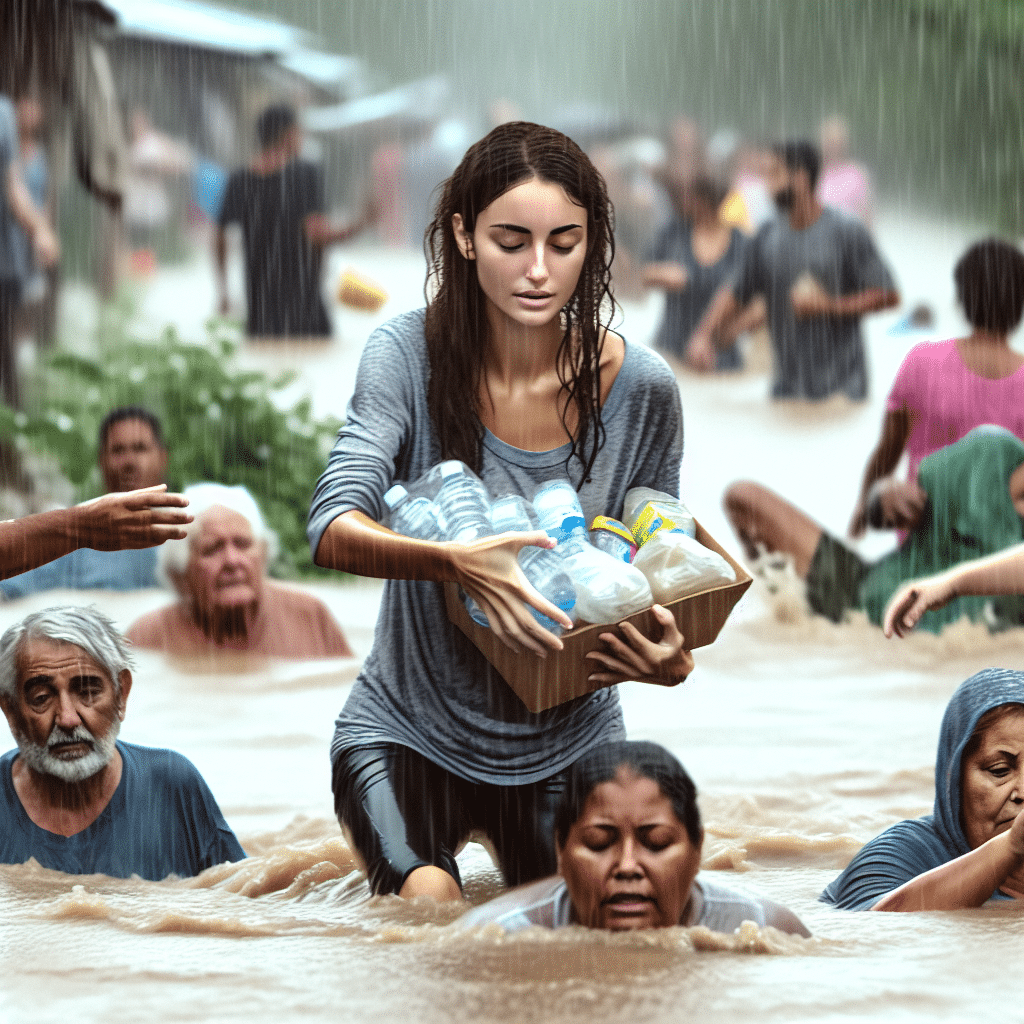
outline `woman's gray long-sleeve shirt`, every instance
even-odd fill
[[[447,619],[442,583],[388,579],[385,584],[373,647],[337,721],[331,749],[332,762],[344,749],[386,741],[406,745],[463,779],[503,785],[529,784],[560,771],[597,743],[625,736],[616,687],[607,688],[539,713],[531,713],[469,640]],[[395,481],[413,481],[443,459],[427,408],[428,364],[423,326],[424,310],[396,317],[371,334],[362,357],[346,421],[314,493],[307,531],[314,555],[329,522],[346,511],[357,509],[378,522],[384,514],[383,495]],[[648,486],[678,495],[682,442],[682,413],[677,383],[664,361],[648,349],[627,342],[624,361],[603,406],[605,442],[579,496],[589,523],[598,514],[620,516],[626,491],[635,486]],[[530,497],[544,480],[567,477],[578,487],[583,471],[578,459],[569,460],[570,444],[548,452],[525,451],[512,447],[485,430],[481,476],[491,495],[518,493]]]

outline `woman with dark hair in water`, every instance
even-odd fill
[[[539,484],[558,475],[572,481],[587,517],[620,514],[627,489],[643,485],[678,494],[683,427],[677,385],[663,359],[611,332],[612,211],[600,174],[570,138],[537,124],[503,124],[471,148],[442,191],[429,232],[428,308],[397,317],[376,331],[366,344],[346,422],[313,499],[308,533],[318,565],[387,579],[373,648],[338,720],[332,751],[336,809],[375,891],[459,899],[458,849],[475,829],[491,837],[506,881],[517,885],[555,870],[550,818],[568,766],[593,745],[624,735],[616,690],[612,686],[543,712],[532,714],[445,614],[442,583],[454,580],[479,603],[497,637],[514,648],[544,654],[562,643],[538,624],[528,604],[569,629],[569,619],[528,585],[515,558],[524,544],[552,545],[543,532],[497,536],[459,545],[400,537],[381,525],[384,492],[397,480],[413,480],[443,459],[461,459],[479,473],[491,494],[532,494]],[[603,635],[604,649],[591,655],[596,682],[684,678],[693,666],[670,612],[655,608],[662,634],[649,640],[630,626]]]
[[[574,924],[617,931],[680,925],[702,925],[712,930],[731,933],[745,921],[807,936],[809,932],[792,912],[771,900],[730,890],[698,874],[704,834],[692,779],[672,753],[651,742],[614,742],[592,749],[572,766],[554,819],[559,875],[508,892],[460,918],[461,928],[496,923],[510,931],[533,926],[556,928]]]

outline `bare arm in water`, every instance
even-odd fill
[[[1024,594],[1024,545],[1018,545],[989,556],[964,563],[936,575],[907,583],[897,590],[888,603],[883,619],[883,631],[888,638],[895,634],[901,637],[913,629],[926,611],[942,607],[954,598],[961,596],[990,596]],[[1024,463],[1011,474],[1008,488],[1010,497],[1019,515],[1024,519]]]
[[[180,495],[166,492],[165,484],[134,491],[112,493],[70,508],[46,512],[0,523],[0,578],[6,579],[47,563],[76,549],[86,547],[101,550],[117,550],[157,546],[169,539],[185,538],[184,526],[193,519],[184,509],[189,501]]]

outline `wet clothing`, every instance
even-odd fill
[[[728,246],[720,259],[710,266],[701,263],[693,252],[691,223],[676,217],[660,233],[646,257],[648,262],[669,261],[682,265],[687,271],[688,279],[686,287],[677,291],[666,291],[664,316],[654,342],[658,350],[682,358],[690,338],[722,284],[731,279],[739,266],[747,239],[737,227],[731,230]],[[730,347],[717,350],[716,370],[739,369],[742,365],[742,356],[735,341]]]
[[[488,902],[467,912],[458,922],[460,928],[477,927],[493,923],[510,932],[530,927],[561,928],[573,924],[571,903],[566,883],[559,875],[499,896]],[[740,893],[709,881],[705,874],[698,874],[693,884],[687,917],[678,923],[686,927],[703,926],[711,930],[731,934],[746,921],[752,921],[761,928],[768,924],[765,904],[756,897]]]
[[[859,401],[867,396],[868,373],[859,316],[794,316],[790,291],[801,275],[810,274],[827,293],[841,297],[872,289],[895,290],[895,284],[865,228],[852,217],[826,207],[815,222],[803,230],[794,230],[784,215],[765,224],[746,248],[732,287],[735,298],[743,306],[759,293],[765,296],[774,359],[771,397],[820,400],[839,392]]]
[[[300,659],[348,657],[351,651],[343,634],[327,607],[314,595],[267,580],[264,584],[259,610],[247,637],[245,653],[263,656]],[[228,645],[219,648],[196,624],[183,603],[179,601],[142,616],[131,625],[125,636],[137,647],[159,650],[174,656],[199,656],[219,650],[239,650]]]
[[[159,585],[156,575],[157,548],[132,549],[120,551],[105,551],[83,548],[71,552],[47,564],[0,582],[0,593],[10,600],[40,592],[58,589],[100,589],[122,591],[151,588]]]
[[[956,340],[918,343],[909,351],[898,371],[887,401],[887,412],[910,411],[914,416],[906,447],[909,459],[908,480],[916,481],[919,464],[925,456],[960,439],[970,430],[983,423],[1002,426],[1024,441],[1024,365],[1008,377],[996,379],[982,377],[967,368],[959,353]]]
[[[157,881],[172,874],[189,878],[216,864],[244,859],[246,855],[226,822],[210,790],[196,768],[185,757],[173,751],[116,742],[123,761],[121,779],[108,804],[91,826],[67,838],[39,827],[29,818],[13,786],[12,767],[19,750],[8,751],[0,760],[0,863],[19,864],[33,858],[46,868],[72,874],[102,874],[125,878],[135,875]]]
[[[336,814],[365,863],[369,885],[374,894],[398,893],[411,871],[426,864],[442,868],[462,885],[455,854],[472,833],[484,833],[496,849],[502,875],[511,886],[553,873],[557,865],[552,842],[555,809],[565,785],[565,771],[543,780],[519,786],[470,782],[440,768],[410,748],[395,744],[378,744],[344,750],[335,761],[333,779]]]
[[[870,565],[835,538],[823,533],[807,575],[807,594],[812,610],[839,622],[847,609],[862,609],[880,626],[888,600],[902,584],[1005,549],[1024,540],[1024,525],[1008,494],[1009,477],[1024,460],[1024,442],[1000,427],[978,427],[959,441],[923,459],[917,480],[929,496],[923,519],[896,551]],[[983,596],[963,596],[923,615],[918,626],[936,632],[965,615],[976,621],[984,619],[989,599]],[[1008,614],[1017,615],[1020,608],[1007,601]]]
[[[1006,703],[1024,703],[1024,673],[1005,669],[989,668],[974,675],[960,685],[949,701],[941,725],[935,769],[935,798],[933,814],[899,822],[865,845],[842,873],[821,893],[820,900],[848,910],[869,910],[886,894],[928,870],[968,853],[971,849],[961,823],[962,803],[961,781],[963,752],[979,720],[985,712]],[[996,890],[994,898],[1010,898]]]
[[[388,579],[384,587],[373,647],[338,719],[331,752],[334,761],[347,749],[392,742],[412,748],[437,765],[466,781],[519,786],[552,777],[597,743],[625,737],[617,690],[612,686],[538,713],[531,713],[486,659],[446,616],[442,583]],[[384,514],[383,493],[397,481],[413,481],[443,459],[427,410],[428,367],[421,310],[401,315],[375,331],[366,344],[343,428],[314,495],[307,533],[314,553],[331,520],[354,508],[379,522]],[[678,495],[682,439],[682,420],[678,384],[662,358],[644,347],[626,343],[624,362],[603,406],[606,441],[579,496],[589,523],[598,514],[620,515],[627,489],[643,485]],[[538,485],[555,477],[580,482],[581,469],[568,444],[548,452],[521,451],[484,430],[481,478],[491,494],[533,494]]]
[[[246,168],[233,171],[227,182],[218,220],[221,228],[237,222],[242,228],[248,300],[247,334],[257,337],[330,337],[330,321],[320,293],[321,249],[307,241],[303,224],[310,214],[322,214],[325,209],[322,171],[317,165],[303,160],[293,160],[277,171],[264,176]]]

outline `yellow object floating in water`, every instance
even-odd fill
[[[337,290],[337,298],[340,303],[353,308],[369,312],[375,312],[383,306],[388,298],[387,292],[374,281],[348,267],[340,277]]]

